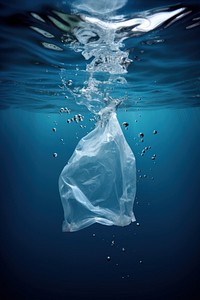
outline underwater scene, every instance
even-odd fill
[[[14,0],[6,1],[0,0],[0,173],[1,185],[0,208],[0,273],[1,277],[0,300],[64,300],[68,299],[165,300],[200,300],[200,229],[200,42],[200,2],[187,0],[179,2],[174,0],[48,0]]]

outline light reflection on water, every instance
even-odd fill
[[[2,20],[1,41],[2,64],[1,83],[1,109],[11,106],[53,112],[57,112],[65,104],[75,109],[78,102],[80,111],[85,109],[84,104],[89,108],[87,99],[94,95],[98,98],[98,102],[109,97],[116,98],[123,97],[122,107],[132,110],[165,107],[176,107],[199,106],[199,79],[199,49],[197,37],[199,32],[199,7],[180,5],[159,8],[154,7],[150,10],[133,13],[124,6],[123,14],[116,9],[123,7],[126,1],[116,1],[116,7],[105,5],[104,1],[100,4],[106,13],[100,14],[98,8],[87,9],[91,6],[90,0],[86,2],[76,1],[72,8],[66,6],[67,12],[49,7],[45,9],[41,7],[31,11],[24,11],[20,12],[10,9],[10,13],[5,14]],[[65,89],[60,78],[60,70],[65,70],[65,81],[72,80],[74,85],[69,89]],[[92,96],[88,92],[91,88],[90,82],[99,91],[96,95],[92,89]],[[93,81],[90,77],[94,72]],[[66,95],[69,103],[66,103]],[[14,91],[11,95],[10,90]],[[101,96],[99,101],[99,92]],[[87,93],[83,93],[85,89]]]

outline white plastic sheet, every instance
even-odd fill
[[[62,171],[59,180],[59,189],[64,211],[63,231],[76,231],[84,228],[94,223],[98,223],[106,225],[112,225],[125,226],[136,220],[133,211],[133,206],[136,190],[136,173],[135,158],[133,153],[126,141],[116,116],[115,107],[112,105],[101,110],[99,114],[100,118],[96,125],[95,129],[81,139],[69,161]]]

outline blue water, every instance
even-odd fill
[[[156,300],[199,299],[200,206],[199,202],[200,188],[200,145],[199,141],[200,131],[199,89],[200,85],[199,25],[192,27],[190,25],[198,22],[200,8],[198,2],[184,1],[178,4],[174,1],[130,1],[119,13],[138,15],[141,11],[161,9],[175,5],[188,7],[189,14],[166,28],[162,27],[143,35],[125,40],[125,48],[131,48],[130,57],[133,61],[124,77],[128,80],[126,85],[116,85],[113,94],[117,97],[123,96],[127,91],[128,98],[118,110],[119,123],[129,122],[128,130],[123,128],[124,134],[136,157],[137,169],[137,197],[135,201],[134,210],[137,222],[123,228],[114,226],[110,227],[96,224],[75,233],[62,233],[63,212],[58,189],[58,177],[81,137],[94,128],[93,116],[85,106],[77,105],[69,92],[63,89],[60,74],[61,69],[65,68],[68,79],[72,79],[75,86],[82,85],[88,76],[84,70],[86,63],[82,55],[66,45],[63,51],[57,51],[44,48],[40,43],[47,40],[29,27],[40,24],[29,13],[34,12],[44,18],[54,10],[70,13],[70,4],[65,1],[22,1],[18,3],[1,1],[1,24],[0,39],[1,63],[0,132],[1,224],[0,270],[1,274],[0,298],[4,300],[11,299],[43,300],[86,299],[115,299],[136,300],[151,299]],[[52,41],[58,46],[63,47],[60,39],[62,32],[47,20],[43,28],[56,36]],[[66,120],[78,113],[84,114],[83,128],[75,122],[67,124]],[[73,111],[69,114],[60,112],[60,108],[66,106]],[[137,137],[140,132],[144,133],[144,142]],[[142,151],[147,145],[152,147],[141,156]],[[158,35],[162,43],[146,42],[158,39]],[[150,159],[156,153],[156,160]],[[57,157],[53,158],[53,153],[58,153]]]

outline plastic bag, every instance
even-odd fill
[[[133,206],[136,190],[136,173],[135,158],[133,153],[126,141],[116,116],[115,107],[112,105],[101,110],[99,114],[100,118],[96,125],[95,129],[81,139],[69,161],[62,171],[59,178],[59,190],[64,211],[63,231],[77,231],[93,224],[98,223],[106,225],[112,225],[125,226],[136,220],[133,213]]]

